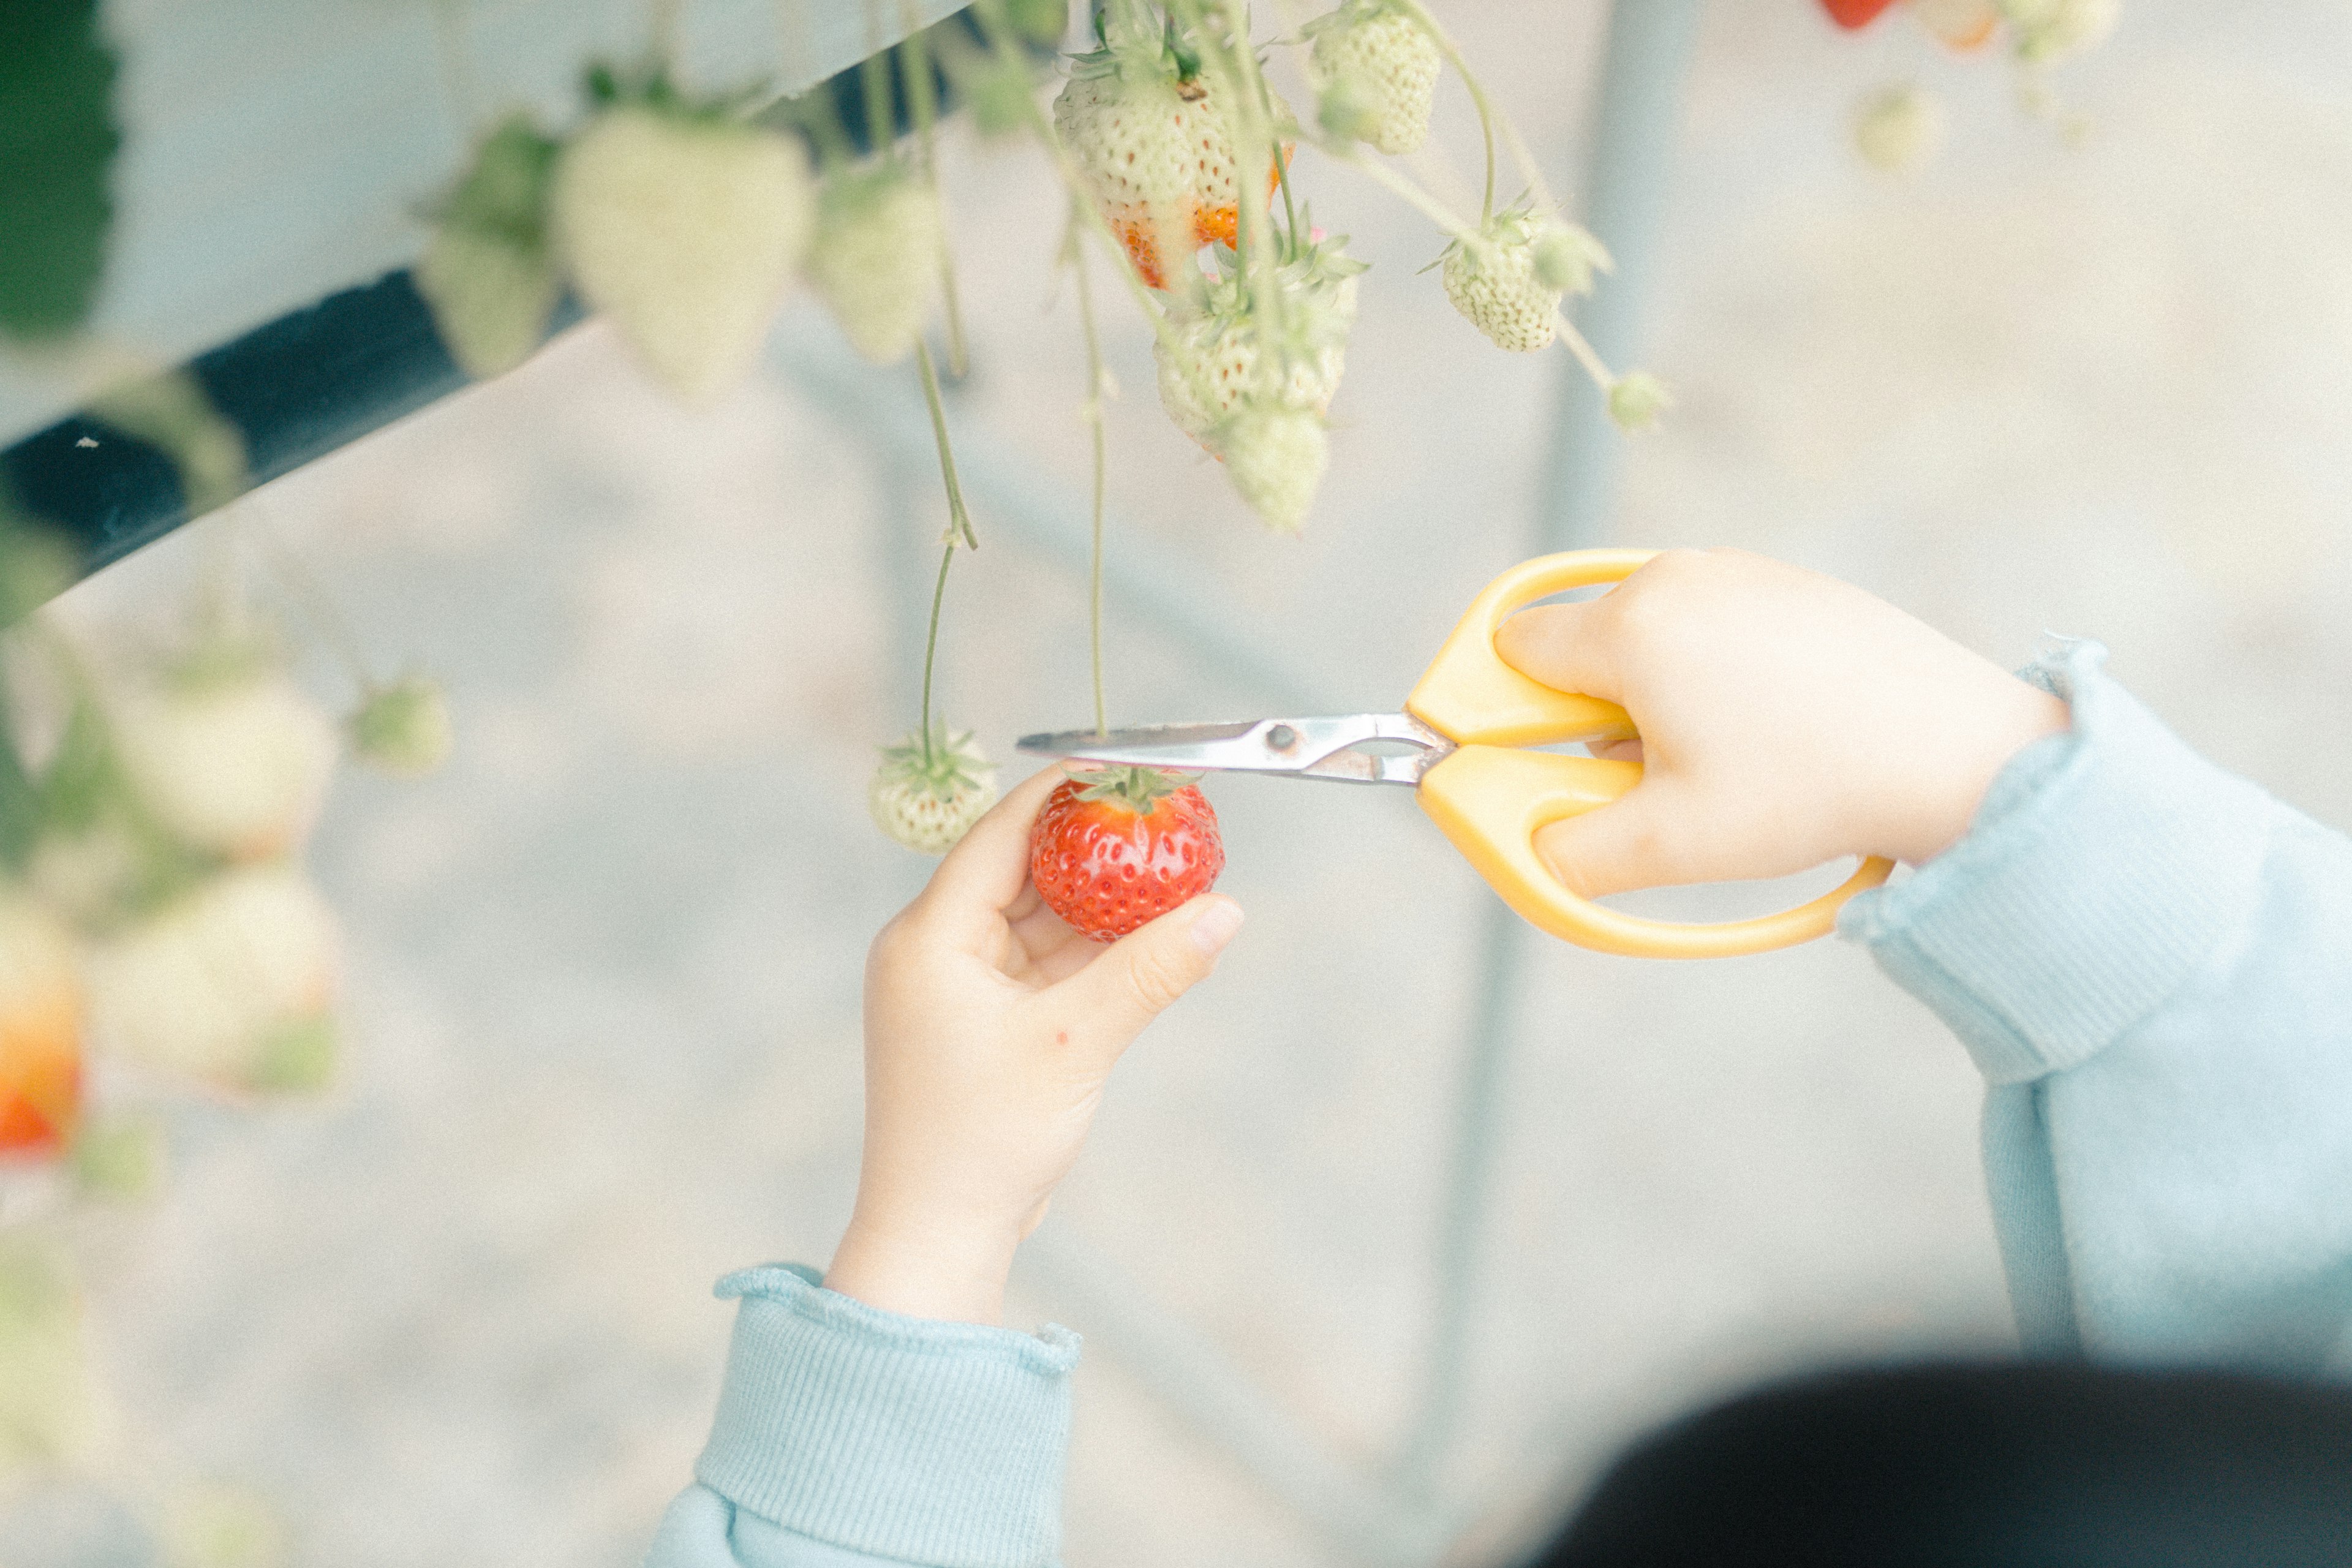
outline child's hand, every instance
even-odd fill
[[[923,893],[880,931],[869,952],[865,992],[866,1093],[864,1154],[855,1214],[825,1279],[826,1287],[892,1311],[923,1317],[995,1323],[1013,1249],[1034,1226],[1077,1154],[1110,1070],[1127,1046],[1158,1013],[1209,973],[1243,917],[1234,901],[1213,894],[1200,896],[1107,948],[1076,933],[1044,905],[1027,876],[1030,827],[1046,795],[1066,774],[1054,766],[1028,780],[987,814],[946,858]]]
[[[1838,581],[1741,552],[1670,551],[1596,601],[1527,610],[1507,621],[1496,640],[1503,658],[1541,683],[1620,702],[1643,735],[1601,752],[1643,761],[1643,781],[1619,802],[1543,830],[1537,844],[1566,882],[1586,897],[1668,884],[1783,876],[1845,855],[1877,854],[1919,864],[1958,839],[1997,772],[2026,743],[2068,726],[2066,706],[1885,603]]]

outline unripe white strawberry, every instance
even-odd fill
[[[2029,64],[2046,65],[2100,44],[2112,33],[2120,17],[2121,0],[2000,0],[2000,9],[2016,35],[2015,49],[2019,58]]]
[[[0,1232],[0,1474],[12,1474],[26,1467],[68,1465],[89,1455],[97,1447],[98,1426],[87,1357],[80,1293],[64,1241],[40,1228],[20,1225]]]
[[[1279,294],[1279,328],[1264,321],[1232,251],[1219,247],[1220,276],[1181,310],[1171,310],[1170,333],[1153,342],[1160,400],[1171,419],[1197,440],[1252,397],[1327,414],[1344,370],[1346,343],[1356,316],[1359,263],[1344,255],[1345,237],[1313,242],[1277,267],[1274,284]],[[1270,343],[1282,346],[1284,369],[1278,384],[1260,383],[1273,374],[1260,363]]]
[[[682,397],[704,403],[741,377],[754,359],[808,241],[814,203],[806,153],[799,142],[768,130],[666,104],[641,101],[606,109],[564,150],[555,177],[551,205],[560,250],[585,302],[608,317],[647,370]]]
[[[494,376],[522,362],[539,346],[562,283],[547,234],[547,198],[561,144],[537,132],[527,115],[516,115],[486,138],[470,167],[438,213],[435,232],[414,271],[414,281],[432,310],[436,329],[460,367],[478,380]]]
[[[995,770],[968,732],[950,735],[943,722],[934,721],[928,752],[919,731],[898,744],[883,749],[881,763],[869,785],[869,810],[877,826],[896,842],[924,854],[941,855],[955,845],[997,798]]]
[[[1301,531],[1328,463],[1328,438],[1322,417],[1309,408],[1245,402],[1208,435],[1205,445],[1222,459],[1236,492],[1275,531],[1294,534]]]
[[[1516,352],[1532,352],[1549,346],[1555,335],[1555,321],[1564,291],[1547,283],[1538,271],[1537,249],[1558,226],[1539,220],[1525,206],[1496,213],[1486,226],[1479,246],[1456,241],[1444,255],[1442,277],[1449,298],[1458,310],[1500,347]]]
[[[1205,73],[1186,80],[1155,40],[1096,51],[1074,59],[1071,78],[1052,106],[1055,132],[1076,163],[1089,195],[1150,287],[1164,289],[1202,244],[1237,242],[1240,193],[1233,133],[1219,96]],[[1269,199],[1277,177],[1270,163],[1258,201]]]
[[[825,182],[820,199],[815,239],[807,264],[808,274],[857,353],[874,363],[900,362],[914,351],[940,289],[943,226],[937,195],[928,183],[900,168],[885,166],[865,171],[836,173]]]
[[[1865,161],[1881,172],[1899,175],[1911,174],[1933,158],[1945,139],[1945,118],[1940,102],[1934,95],[1913,86],[1891,88],[1864,100],[1853,125],[1855,146]]]
[[[1435,88],[1443,65],[1438,44],[1411,14],[1382,0],[1346,0],[1337,10],[1308,24],[1310,77],[1325,100],[1324,123],[1395,156],[1418,151],[1427,138]]]
[[[340,749],[332,721],[278,667],[259,658],[201,670],[185,668],[129,686],[108,704],[117,754],[140,797],[159,822],[189,846],[242,861],[282,855],[308,836],[321,807]]]
[[[454,729],[445,692],[438,682],[427,677],[413,676],[369,690],[359,706],[346,720],[345,727],[354,755],[383,772],[402,777],[421,777],[438,769],[454,746]]]
[[[79,1114],[84,986],[71,935],[58,921],[19,893],[0,889],[0,1156],[56,1153],[70,1141]]]
[[[234,1089],[297,1089],[319,1087],[331,1068],[340,942],[333,913],[310,882],[289,865],[241,867],[224,873],[91,949],[87,963],[94,1035],[101,1046],[137,1061]]]

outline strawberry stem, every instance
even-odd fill
[[[934,744],[932,735],[931,702],[936,650],[946,584],[956,545],[955,537],[950,533],[943,551],[936,579],[929,616],[920,696],[920,726],[922,758],[926,773],[935,766]]]
[[[899,65],[919,140],[921,171],[935,201],[939,201],[936,138],[937,106],[927,31],[917,31],[899,47]],[[940,248],[940,271],[950,374],[960,380],[969,373],[969,354],[951,249],[942,224]]]
[[[950,522],[933,595],[927,637],[921,693],[922,754],[927,769],[934,761],[931,733],[931,696],[940,623],[949,570],[959,543],[976,550],[977,543],[961,490],[945,420],[935,364],[927,340],[917,339],[917,358],[937,445],[950,510]]]
[[[1469,91],[1480,122],[1484,150],[1484,181],[1480,221],[1482,230],[1493,217],[1496,167],[1496,137],[1494,110],[1481,83],[1469,68],[1456,44],[1419,0],[1398,0],[1398,4],[1436,43]]]
[[[890,61],[887,52],[868,56],[860,65],[860,79],[869,152],[886,163],[895,163],[898,155],[892,119]]]

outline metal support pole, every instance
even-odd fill
[[[1423,1387],[1400,1461],[1400,1481],[1419,1495],[1435,1495],[1464,1416],[1475,1304],[1486,1283],[1485,1223],[1496,1173],[1508,1059],[1528,943],[1525,923],[1497,900],[1486,897],[1475,994],[1461,1071],[1454,1145],[1437,1241],[1433,1318]],[[1616,0],[1612,10],[1585,183],[1585,215],[1617,262],[1578,313],[1580,329],[1613,369],[1622,371],[1635,352],[1657,247],[1681,96],[1704,0]],[[1577,363],[1564,358],[1533,542],[1537,553],[1599,543],[1615,504],[1622,436],[1610,422],[1603,398]]]
[[[1577,325],[1605,363],[1620,374],[1633,367],[1640,353],[1670,181],[1682,87],[1696,44],[1704,0],[1616,0],[1612,7],[1582,198],[1585,221],[1612,254],[1616,267],[1572,312]],[[1562,358],[1552,437],[1539,497],[1537,543],[1545,552],[1587,547],[1606,538],[1616,499],[1623,438],[1608,419],[1604,397],[1574,362]]]

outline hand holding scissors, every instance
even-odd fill
[[[1625,710],[1614,703],[1544,686],[1506,664],[1494,649],[1496,632],[1510,613],[1550,594],[1623,579],[1651,559],[1653,552],[1591,551],[1537,558],[1503,574],[1480,594],[1399,711],[1040,735],[1023,740],[1022,750],[1095,762],[1149,765],[1181,771],[1245,771],[1297,778],[1412,786],[1424,808],[1463,855],[1517,911],[1552,935],[1601,951],[1640,956],[1709,957],[1759,952],[1808,940],[1830,931],[1839,907],[1853,894],[1885,881],[1893,862],[1872,857],[1841,887],[1800,907],[1764,917],[1717,924],[1676,923],[1628,915],[1581,897],[1559,879],[1535,842],[1543,827],[1616,802],[1642,780],[1642,763],[1526,749],[1565,742],[1623,740],[1637,734]],[[1380,743],[1406,754],[1377,754],[1360,748]]]

